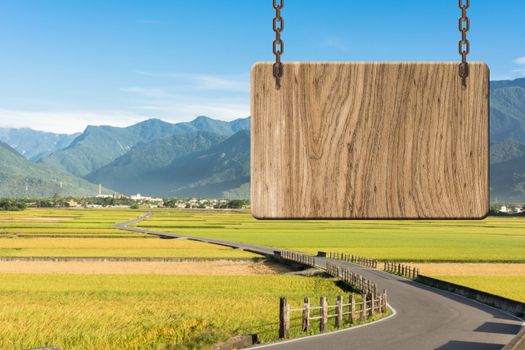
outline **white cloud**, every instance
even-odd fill
[[[514,62],[517,64],[521,65],[525,65],[525,56],[523,57],[516,58]]]
[[[178,84],[186,90],[189,89],[205,91],[235,92],[244,93],[248,93],[250,87],[247,73],[246,77],[234,76],[223,76],[204,74],[178,73],[161,73],[138,70],[135,73],[145,76],[160,78],[165,78],[176,79]]]
[[[163,98],[172,97],[172,94],[171,94],[164,89],[160,88],[154,88],[132,87],[127,87],[125,88],[121,88],[120,91],[126,92],[133,93],[146,97],[159,98]]]
[[[339,51],[348,51],[348,46],[347,42],[340,38],[336,37],[329,37],[331,38],[327,38],[322,42],[322,46],[335,49]]]
[[[164,120],[174,122],[189,121],[200,115],[205,115],[214,119],[227,120],[231,120],[249,116],[249,105],[242,103],[231,103],[216,101],[191,101],[184,103],[172,103],[168,102],[138,105],[133,108],[139,111],[143,111],[139,114],[149,115],[154,114]]]
[[[5,127],[18,127],[16,128],[26,127],[38,130],[62,133],[73,133],[83,131],[87,125],[101,125],[124,126],[130,125],[145,119],[137,114],[132,114],[128,112],[119,111],[40,111],[0,109],[0,126]]]

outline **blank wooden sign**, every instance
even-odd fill
[[[467,87],[463,89],[457,63],[285,63],[281,90],[276,90],[271,63],[258,63],[252,68],[251,190],[252,212],[256,218],[480,218],[487,216],[489,205],[488,172],[489,82],[489,68],[484,63],[471,63]]]

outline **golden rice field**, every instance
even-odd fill
[[[332,298],[343,292],[329,279],[276,275],[274,271],[252,272],[227,270],[225,266],[215,270],[209,266],[193,273],[186,265],[167,272],[168,266],[101,265],[86,270],[85,265],[41,266],[33,272],[24,267],[0,269],[0,345],[0,349],[19,349],[59,344],[64,349],[199,349],[238,334],[258,333],[265,342],[276,338],[278,296],[285,295],[297,306],[305,295],[317,299],[321,294]],[[193,236],[208,237],[315,253],[319,250],[345,252],[379,259],[419,264],[422,273],[525,302],[525,219],[491,218],[480,221],[256,221],[245,211],[153,210],[153,217],[137,225],[161,231]],[[136,218],[144,212],[131,210],[30,209],[22,212],[0,212],[0,257],[155,257],[250,258],[256,255],[243,251],[186,240],[169,240],[113,229],[115,223]],[[16,264],[21,262],[1,262],[5,264]]]
[[[146,239],[124,238],[15,238],[0,238],[0,257],[42,257],[46,256],[57,257],[129,257],[134,258],[138,257],[169,258],[173,257],[182,258],[248,258],[257,257],[258,255],[240,250],[232,249],[227,247],[180,239]]]
[[[127,349],[131,350],[156,349],[200,349],[236,335],[258,333],[262,341],[276,340],[277,336],[278,308],[279,296],[286,295],[292,305],[300,305],[305,295],[316,299],[320,296],[328,296],[332,303],[342,292],[330,279],[292,276],[183,276],[127,275],[64,275],[0,274],[0,349],[23,349],[55,345],[70,350]],[[297,335],[298,328],[294,326],[293,331]]]

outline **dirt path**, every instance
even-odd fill
[[[75,262],[61,261],[57,262],[49,261],[16,261],[0,262],[0,273],[29,273],[33,274],[38,273],[44,274],[48,273],[69,274],[148,274],[171,275],[249,275],[278,274],[290,271],[282,266],[270,262],[236,261],[228,261],[216,260],[218,261],[200,262]]]

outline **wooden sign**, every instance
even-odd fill
[[[253,215],[260,219],[333,218],[455,218],[478,219],[487,216],[489,205],[488,170],[489,126],[489,69],[484,63],[469,63],[470,73],[466,88],[462,87],[457,63],[285,63],[281,89],[276,90],[271,63],[258,63],[253,67],[251,75],[252,92],[251,163],[251,198]]]

